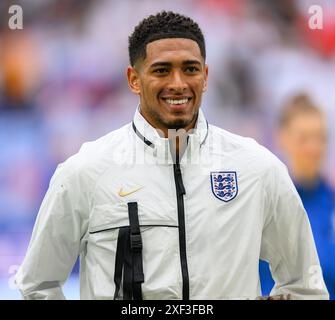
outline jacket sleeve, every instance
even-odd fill
[[[290,294],[293,299],[329,299],[329,295],[325,285],[308,217],[294,185],[290,178],[286,168],[282,163],[278,161],[266,176],[265,192],[266,196],[264,225],[263,229],[261,247],[261,260],[269,261],[271,273],[275,283],[270,295]]]
[[[65,162],[64,168],[62,165],[58,167],[50,182],[49,188],[44,198],[37,217],[32,235],[25,258],[17,273],[15,280],[17,286],[21,292],[24,299],[65,299],[62,290],[62,286],[66,280],[71,271],[80,251],[82,240],[87,230],[87,221],[88,201],[85,190],[83,191],[84,184],[76,168],[68,168]]]

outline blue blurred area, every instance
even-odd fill
[[[335,120],[335,44],[334,31],[335,3],[331,1],[321,1],[327,14],[324,31],[318,31],[318,38],[308,27],[308,1],[263,1],[205,0],[165,1],[143,0],[107,1],[77,0],[14,1],[22,6],[24,14],[24,29],[12,31],[8,27],[8,9],[12,1],[0,2],[0,233],[0,298],[9,298],[8,281],[24,257],[38,210],[56,166],[78,150],[84,141],[92,140],[130,121],[138,102],[128,89],[125,74],[128,63],[127,40],[134,27],[143,17],[164,9],[178,11],[194,18],[204,31],[207,43],[209,71],[209,88],[203,102],[203,108],[210,122],[239,134],[250,136],[279,154],[278,148],[273,141],[274,124],[282,103],[290,96],[298,92],[308,92],[323,109],[330,121]],[[335,186],[335,169],[334,126],[330,123],[330,143],[324,169],[330,184]],[[71,279],[77,279],[78,269],[77,263]]]
[[[320,179],[316,185],[310,188],[300,185],[296,183],[297,190],[301,198],[308,215],[318,253],[324,279],[331,299],[335,301],[335,236],[334,229],[335,219],[334,215],[335,205],[335,193],[323,179]],[[264,261],[260,261],[260,276],[263,295],[269,295],[274,284],[268,263]]]

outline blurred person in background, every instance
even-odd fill
[[[307,95],[301,94],[293,97],[284,107],[281,112],[279,119],[279,129],[277,139],[289,168],[291,176],[308,214],[312,229],[324,277],[331,299],[335,299],[335,193],[328,183],[322,171],[323,159],[327,148],[328,138],[326,120],[322,112]],[[269,294],[272,288],[274,283],[267,263],[261,261],[260,266],[262,288],[263,294]]]
[[[2,84],[0,81],[0,112],[5,111],[22,111],[29,112],[33,107],[32,96],[34,95],[39,79],[39,71],[40,67],[38,59],[38,52],[36,44],[28,32],[22,31],[18,34],[15,34],[7,30],[2,32],[0,31],[0,37],[1,41],[0,46],[0,69]]]

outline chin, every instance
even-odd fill
[[[171,129],[179,129],[187,127],[187,126],[191,124],[193,119],[190,119],[180,118],[178,119],[167,121],[165,123],[166,126]]]

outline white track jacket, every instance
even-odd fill
[[[25,299],[63,299],[62,286],[68,277],[77,258],[80,254],[80,299],[254,299],[261,294],[259,279],[259,259],[269,261],[275,284],[271,294],[289,294],[296,299],[328,299],[328,292],[325,286],[307,214],[284,165],[270,152],[252,139],[239,136],[208,124],[200,110],[195,130],[188,137],[187,148],[179,163],[174,163],[169,148],[169,140],[161,137],[141,115],[137,108],[133,122],[95,141],[83,144],[79,152],[57,167],[40,209],[26,256],[16,276],[16,282]]]

